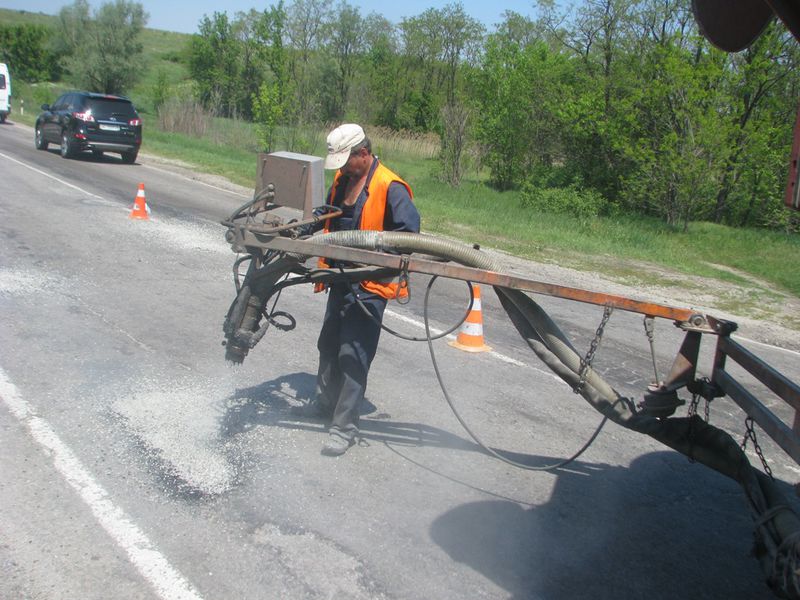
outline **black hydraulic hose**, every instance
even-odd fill
[[[469,436],[486,452],[490,455],[512,466],[529,471],[551,471],[562,467],[574,461],[588,449],[600,433],[609,417],[604,416],[591,436],[578,451],[569,457],[547,466],[532,466],[512,460],[498,451],[486,445],[469,426],[460,414],[449,394],[444,383],[433,348],[433,339],[430,334],[430,325],[428,315],[429,299],[430,291],[438,276],[433,276],[427,286],[424,304],[424,321],[429,351],[436,376],[446,401],[454,415]]]

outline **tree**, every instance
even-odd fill
[[[441,34],[441,60],[444,64],[445,76],[445,96],[447,104],[454,105],[456,101],[457,77],[462,61],[473,59],[478,53],[485,29],[478,21],[468,16],[460,3],[447,4],[438,14],[440,22]]]
[[[795,108],[796,96],[786,95],[784,91],[787,84],[792,90],[791,79],[796,80],[799,56],[796,41],[780,26],[773,23],[753,44],[744,51],[731,57],[729,84],[730,109],[723,117],[722,124],[730,128],[729,150],[724,160],[724,169],[716,197],[713,218],[716,223],[730,221],[736,209],[732,206],[741,176],[748,167],[745,162],[747,146],[753,135],[758,135],[756,130],[768,125],[775,118],[763,114],[778,96],[784,104]]]
[[[323,95],[323,119],[328,120],[339,120],[343,117],[350,89],[360,56],[363,51],[363,35],[364,29],[363,20],[358,9],[350,5],[343,0],[337,7],[334,17],[325,27],[326,49],[335,66],[332,80],[327,82],[327,93]]]
[[[442,132],[440,136],[441,143],[440,160],[442,167],[442,179],[450,185],[456,187],[460,185],[463,173],[464,154],[468,141],[468,129],[471,115],[469,110],[465,105],[455,102],[445,104],[441,112],[441,128]]]
[[[442,33],[438,10],[428,9],[418,16],[404,19],[400,23],[402,43],[402,62],[403,66],[401,77],[406,86],[398,111],[398,123],[400,127],[408,129],[418,129],[429,131],[434,127],[441,102],[437,97],[444,84],[440,59],[442,52]]]
[[[190,74],[197,83],[200,102],[205,106],[211,108],[215,113],[230,116],[236,112],[236,89],[239,84],[239,49],[232,26],[226,14],[215,12],[210,19],[206,14],[201,21],[199,33],[191,37],[189,66]]]
[[[140,3],[118,0],[102,4],[90,17],[88,3],[84,0],[76,0],[73,4],[62,8],[59,15],[61,44],[67,52],[67,67],[74,83],[80,87],[95,91],[112,94],[122,93],[136,82],[142,72],[142,46],[138,38],[149,17]]]
[[[284,108],[280,98],[279,86],[275,82],[271,84],[263,83],[252,99],[254,121],[257,129],[262,146],[265,152],[272,152],[276,128],[283,116]]]
[[[49,47],[48,39],[51,35],[51,30],[41,25],[29,24],[22,24],[13,26],[0,26],[0,60],[12,66],[16,77],[31,83],[49,80],[57,80],[60,76],[60,66],[56,57]]]
[[[285,33],[293,50],[289,57],[289,70],[295,91],[294,105],[294,120],[301,122],[309,122],[314,120],[323,82],[318,78],[311,60],[314,52],[318,50],[322,42],[322,31],[325,25],[330,19],[331,12],[328,0],[294,0],[287,8]]]
[[[693,38],[696,47],[692,49],[679,34],[658,40],[648,53],[642,75],[650,84],[640,87],[630,104],[630,112],[635,118],[635,125],[631,127],[629,142],[624,149],[632,166],[622,185],[622,197],[631,209],[660,216],[670,225],[681,225],[685,231],[691,220],[708,216],[719,170],[719,154],[725,143],[725,131],[718,126],[719,99],[712,91],[717,87],[724,73],[716,51],[709,51],[704,41],[697,37]]]
[[[397,37],[397,29],[382,16],[372,13],[364,19],[365,44],[366,48],[363,65],[364,85],[365,92],[359,104],[368,120],[379,125],[398,128],[397,114],[402,92],[400,73],[401,66],[398,54],[399,43]]]
[[[572,76],[572,66],[564,57],[551,51],[544,42],[537,42],[523,48],[503,34],[489,35],[479,69],[473,77],[472,88],[480,117],[476,125],[476,135],[485,152],[485,161],[490,170],[492,184],[502,190],[519,187],[541,167],[550,167],[560,145],[564,107],[571,104],[571,94],[565,86]]]

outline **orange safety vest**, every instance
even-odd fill
[[[410,186],[396,174],[379,162],[367,183],[367,197],[362,209],[358,226],[359,230],[383,231],[384,219],[389,185],[395,181],[405,186],[409,194],[413,198]],[[361,287],[367,291],[379,295],[387,300],[408,297],[408,291],[406,286],[392,281],[364,281],[360,282]],[[328,198],[328,203],[333,204],[342,171],[337,171]],[[329,264],[325,262],[324,258],[320,257],[318,263],[319,268],[328,268]],[[325,285],[316,285],[315,292],[325,290]],[[325,221],[324,232],[329,232],[329,221]]]

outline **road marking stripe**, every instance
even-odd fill
[[[94,198],[113,205],[117,205],[117,204],[72,184],[44,171],[2,153],[0,153],[0,156],[51,179],[52,179],[68,187]]]
[[[539,368],[492,350],[485,353],[497,359],[512,365],[530,368],[540,373],[552,378],[561,383],[565,383],[562,379],[550,372]],[[387,308],[384,312],[394,318],[424,330],[425,327],[424,323],[395,312]],[[435,336],[440,334],[444,331],[430,327],[431,334]],[[458,337],[454,334],[447,334],[446,339],[455,339]]]
[[[55,468],[84,501],[103,528],[128,555],[133,565],[153,587],[159,597],[165,600],[203,600],[192,586],[168,561],[138,527],[127,517],[122,509],[114,504],[103,487],[99,485],[67,445],[63,443],[54,431],[44,419],[36,415],[32,406],[20,396],[15,385],[9,380],[4,371],[0,368],[0,398],[13,414],[29,431],[33,439],[52,456]]]

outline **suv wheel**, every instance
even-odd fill
[[[41,150],[47,150],[48,146],[48,142],[44,140],[42,131],[40,125],[37,125],[35,129],[35,145],[36,149]]]
[[[125,152],[121,153],[121,158],[123,162],[127,164],[134,164],[138,155],[138,151],[131,151],[129,152]]]
[[[73,156],[74,152],[68,133],[63,130],[61,138],[61,156],[64,158],[69,158]]]

